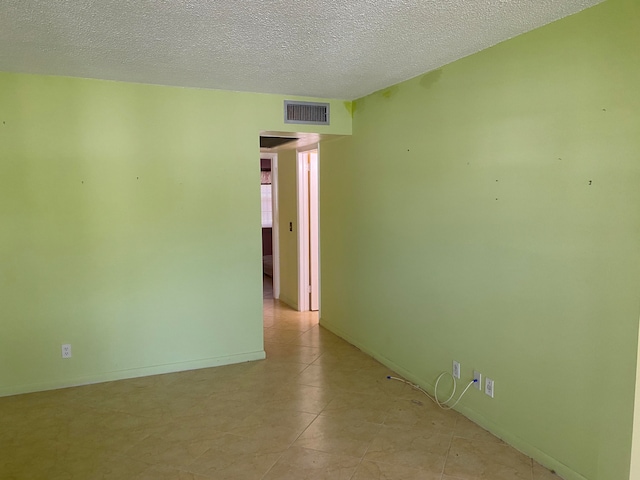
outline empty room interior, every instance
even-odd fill
[[[0,5],[0,479],[213,479],[640,480],[640,377],[638,373],[640,298],[640,2],[634,0],[349,1],[172,1],[154,2],[7,0]],[[318,152],[319,312],[300,304],[299,153],[306,147]],[[263,290],[259,137],[309,138],[272,148],[274,208],[273,294]],[[324,121],[291,118],[284,102],[325,108]],[[442,408],[432,401],[438,379],[438,398],[454,397]],[[456,391],[450,373],[458,368]]]

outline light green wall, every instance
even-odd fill
[[[282,122],[284,96],[163,87],[90,80],[0,73],[0,291],[2,310],[0,318],[0,395],[254,359],[263,357],[258,136],[261,130],[290,131]],[[350,134],[351,115],[342,101],[331,101],[331,127],[296,127],[297,131]],[[71,342],[74,358],[61,360],[60,345]]]
[[[441,371],[450,371],[452,359],[462,363],[463,380],[471,380],[473,368],[495,380],[495,400],[473,390],[461,402],[462,412],[557,471],[567,479],[618,480],[628,479],[640,302],[640,48],[640,3],[629,0],[610,0],[601,5],[355,102],[353,137],[322,144],[321,193],[322,323],[429,389]]]
[[[296,159],[296,150],[283,150],[278,153],[278,193],[280,257],[280,299],[295,309],[298,309],[298,242],[297,238],[298,232],[297,202]],[[292,231],[288,228],[291,221]]]

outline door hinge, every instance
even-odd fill
[[[310,284],[308,287],[308,293],[312,293],[312,288]]]

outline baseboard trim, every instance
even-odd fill
[[[182,362],[130,369],[83,376],[61,381],[47,382],[5,387],[0,387],[0,397],[52,390],[125,379],[200,369],[253,361],[265,359],[266,355],[264,350],[253,352]]]
[[[566,480],[587,480],[587,478],[576,472],[564,464],[513,434],[504,430],[472,409],[467,408],[462,405],[454,409],[472,421],[504,441],[508,444],[536,461],[547,468],[555,471],[557,475]],[[417,376],[391,360],[358,341],[338,327],[321,318],[320,325],[358,348],[406,379],[422,387],[430,394],[434,395],[434,385]]]

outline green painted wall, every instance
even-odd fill
[[[451,360],[461,361],[463,380],[471,380],[473,368],[495,380],[495,400],[473,390],[462,401],[460,411],[569,479],[620,480],[629,478],[629,470],[640,299],[640,48],[640,3],[630,0],[612,0],[449,65],[444,68],[355,101],[353,137],[323,143],[321,165],[322,323],[429,389],[440,372],[451,370]]]
[[[296,161],[297,155],[295,150],[283,150],[278,153],[278,189],[280,260],[280,299],[295,309],[298,309],[298,233],[297,200]],[[288,228],[291,221],[292,231]]]
[[[264,354],[262,338],[261,245],[258,136],[261,130],[284,131],[282,96],[163,87],[58,77],[0,74],[0,291],[2,310],[0,321],[0,395],[261,358]],[[350,134],[351,116],[342,101],[331,101],[332,126],[312,129],[296,126],[296,130]],[[72,343],[73,358],[62,361],[60,351],[62,343]]]

